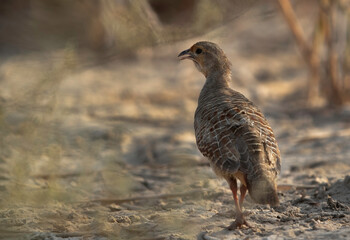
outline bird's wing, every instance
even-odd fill
[[[242,132],[233,133],[231,137],[236,139],[236,147],[240,155],[240,159],[241,169],[245,171],[249,176],[256,176],[262,173],[276,175],[280,172],[281,167],[280,152],[273,132],[266,119],[258,108],[250,101],[240,94],[236,93],[234,98],[233,107],[239,114],[231,121],[236,122],[238,118],[241,123]]]
[[[198,148],[204,156],[208,158],[211,162],[212,166],[218,168],[222,172],[230,172],[232,173],[237,171],[240,165],[239,160],[240,155],[231,136],[233,134],[229,128],[234,125],[233,121],[227,121],[226,117],[222,111],[215,110],[213,111],[209,111],[209,113],[205,114],[204,121],[199,122],[195,121],[196,140]],[[239,124],[237,121],[237,125]]]
[[[245,97],[240,103],[228,104],[224,104],[224,107],[219,107],[210,113],[205,124],[198,124],[195,126],[197,139],[197,145],[202,154],[210,159],[213,165],[222,172],[233,173],[239,170],[251,176],[255,175],[267,170],[275,175],[280,171],[280,159],[279,150],[273,133],[266,120],[259,110],[248,100]]]

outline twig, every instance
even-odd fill
[[[51,234],[51,232],[47,232],[48,234],[56,236],[56,237],[65,238],[85,237],[90,236],[107,236],[109,235],[104,232],[73,232],[59,233],[59,232]],[[15,236],[25,235],[26,236],[32,235],[33,238],[37,233],[38,235],[39,236],[45,236],[45,232],[25,231],[17,231],[19,230],[14,231],[6,229],[0,229],[0,233],[1,237],[8,237],[12,239]],[[42,238],[37,238],[40,239]]]
[[[284,192],[289,191],[293,189],[298,190],[307,190],[316,188],[319,185],[295,185],[281,184],[283,185],[278,185],[277,187],[278,191]]]
[[[320,40],[322,40],[322,35],[321,31],[323,22],[322,21],[322,10],[320,10],[319,19],[315,33],[312,46],[310,46],[306,40],[305,35],[296,17],[295,13],[291,4],[289,0],[278,0],[279,5],[285,19],[292,32],[298,46],[301,52],[303,58],[309,69],[311,75],[308,88],[308,100],[311,104],[315,98],[318,94],[318,85],[320,81],[320,62],[318,52],[319,52]]]
[[[309,82],[308,91],[308,100],[310,104],[312,104],[315,98],[319,95],[320,73],[320,62],[319,53],[320,47],[324,42],[325,19],[323,10],[319,9],[318,19],[316,25],[313,38],[312,45],[312,50],[310,58],[310,65],[311,77]]]
[[[345,100],[345,95],[346,89],[341,87],[342,84],[340,80],[341,76],[339,74],[339,57],[334,45],[333,35],[335,34],[335,30],[336,24],[334,23],[335,9],[339,1],[333,0],[320,0],[319,5],[320,13],[319,11],[318,21],[314,36],[312,45],[310,46],[307,41],[304,33],[298,21],[292,6],[289,0],[278,0],[279,5],[285,19],[293,34],[297,44],[305,61],[309,68],[311,76],[310,78],[308,90],[308,99],[311,104],[318,94],[318,89],[321,87],[326,96],[328,103],[335,105],[342,105]],[[326,49],[328,54],[325,66],[321,66],[319,49],[324,40],[325,41]],[[325,81],[325,86],[319,84],[322,77]],[[324,72],[320,71],[326,69]]]
[[[337,105],[341,105],[343,102],[342,97],[340,91],[338,87],[339,83],[338,64],[338,57],[334,47],[333,37],[334,31],[334,24],[333,20],[335,12],[334,10],[335,2],[333,1],[323,0],[322,3],[326,13],[327,19],[325,27],[326,27],[326,37],[328,52],[328,68],[330,80],[330,87],[328,93],[330,102]]]
[[[141,196],[128,198],[116,199],[110,198],[112,199],[98,199],[86,201],[83,203],[87,202],[92,203],[90,202],[99,203],[103,205],[108,205],[113,203],[118,204],[129,202],[144,200],[161,199],[165,199],[181,197],[196,196],[200,195],[201,196],[205,195],[210,192],[207,191],[199,190],[196,190],[192,191],[180,193],[166,194],[165,194],[146,196]],[[313,189],[317,187],[317,185],[291,185],[286,184],[282,185],[278,185],[278,190],[283,192],[288,191],[292,189],[300,190],[304,190]]]
[[[89,175],[91,174],[101,172],[99,171],[87,171],[85,172],[75,172],[71,173],[53,174],[39,174],[31,176],[33,178],[48,180],[48,179],[61,178],[65,178],[76,177],[84,175]]]
[[[103,205],[108,205],[113,203],[118,204],[124,203],[126,202],[130,202],[142,200],[162,199],[166,199],[180,197],[185,197],[199,195],[203,196],[207,191],[199,190],[196,190],[192,191],[180,193],[166,194],[155,195],[149,196],[143,196],[127,198],[119,199],[98,199],[87,201],[85,202],[90,202],[99,203]]]
[[[309,64],[310,64],[311,52],[311,47],[310,47],[305,39],[305,35],[298,21],[297,20],[296,16],[292,7],[289,0],[278,0],[279,5],[284,17],[286,20],[294,36],[301,51],[305,61]]]
[[[144,118],[136,118],[125,116],[107,116],[105,117],[101,117],[101,119],[109,121],[120,121],[130,123],[140,124],[147,125],[155,126],[160,127],[168,127],[179,126],[179,122],[181,121],[175,120],[158,119]]]

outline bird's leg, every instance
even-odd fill
[[[233,230],[237,228],[241,228],[244,225],[249,226],[245,219],[244,218],[240,205],[240,202],[243,202],[244,197],[246,190],[243,189],[243,192],[244,194],[242,199],[242,195],[240,201],[238,201],[237,191],[238,187],[237,188],[237,183],[236,179],[230,179],[229,183],[231,191],[232,191],[235,204],[236,212],[236,219],[228,228],[229,230]],[[242,193],[242,189],[241,189],[241,193]]]
[[[240,194],[241,192],[240,197],[240,199],[239,204],[241,208],[243,206],[243,202],[247,191],[247,187],[246,186],[242,184],[240,188]]]

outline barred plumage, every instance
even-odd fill
[[[236,222],[230,228],[248,224],[244,219],[241,207],[247,188],[253,200],[258,203],[274,205],[279,205],[275,180],[281,168],[280,152],[272,130],[267,121],[259,109],[243,95],[229,87],[229,82],[231,78],[230,63],[221,49],[215,44],[208,42],[198,42],[189,49],[180,53],[179,57],[193,60],[196,66],[207,78],[199,97],[194,124],[197,145],[202,154],[209,159],[212,167],[216,174],[226,179],[230,186],[235,200],[237,215]],[[237,198],[237,178],[241,183],[241,198],[239,204]]]
[[[258,108],[241,94],[231,89],[227,89],[225,95],[220,91],[207,90],[205,86],[200,95],[198,106],[195,115],[195,131],[198,148],[211,162],[219,175],[225,176],[233,173],[236,171],[240,171],[247,175],[248,180],[260,174],[266,173],[275,178],[280,169],[280,153],[272,130]]]

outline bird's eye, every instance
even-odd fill
[[[197,54],[198,54],[202,53],[202,49],[198,48],[195,52]]]

